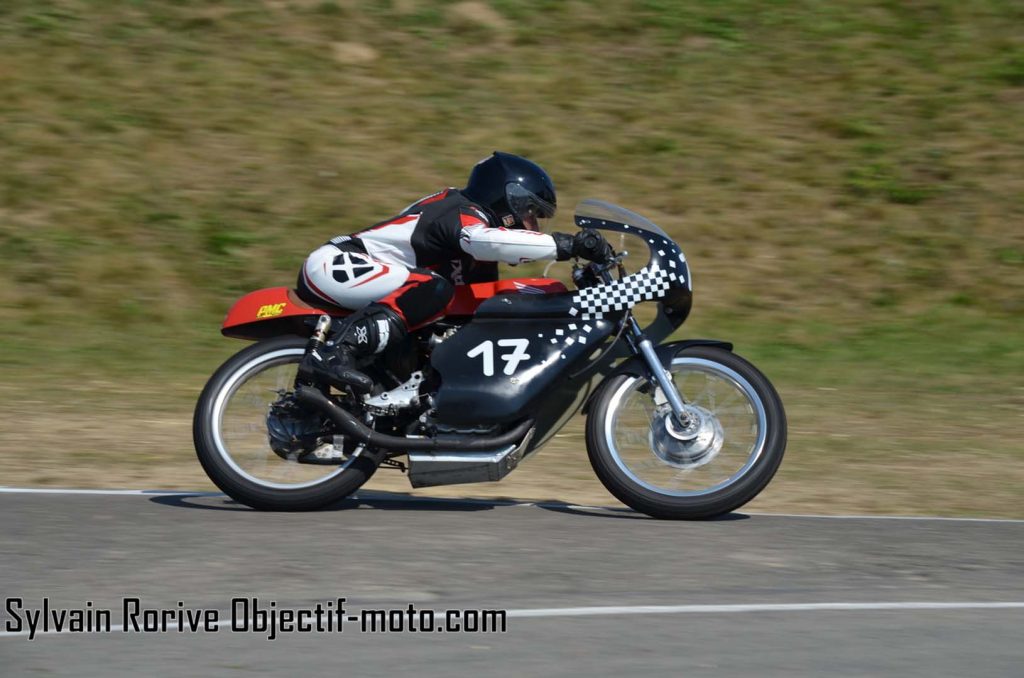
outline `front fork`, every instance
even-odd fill
[[[689,426],[690,418],[683,399],[675,386],[670,373],[662,364],[655,351],[652,342],[647,338],[631,313],[627,313],[625,320],[626,326],[626,338],[634,352],[642,356],[648,368],[668,402],[673,413],[674,423],[684,429]]]
[[[630,311],[627,310],[624,320],[625,325],[625,337],[634,353],[642,356],[648,366],[648,368],[668,402],[673,414],[674,424],[684,429],[689,427],[691,419],[682,397],[676,388],[669,371],[664,368],[655,351],[652,342],[648,339]],[[614,282],[609,271],[613,264],[609,264],[594,271],[608,285]],[[625,253],[613,261],[617,262]]]

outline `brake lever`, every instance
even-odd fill
[[[622,251],[612,257],[603,264],[599,264],[595,262],[591,262],[588,266],[595,275],[600,276],[606,273],[617,266],[620,270],[620,274],[622,270],[621,262],[628,256],[628,251]]]
[[[613,282],[608,272],[617,266],[621,277],[626,273],[621,263],[628,255],[628,251],[622,251],[614,256],[604,263],[588,262],[586,266],[581,267],[577,266],[573,267],[572,278],[574,283],[578,289],[592,286],[604,282]]]

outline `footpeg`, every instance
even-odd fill
[[[368,410],[379,415],[390,415],[416,404],[420,397],[419,388],[424,379],[421,370],[412,373],[407,381],[394,389],[384,392],[372,397],[366,397],[364,402]]]

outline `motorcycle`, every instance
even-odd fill
[[[260,510],[315,510],[350,496],[382,466],[404,471],[414,488],[501,480],[537,451],[580,409],[586,416],[586,449],[595,474],[615,497],[639,512],[665,519],[708,519],[740,508],[765,488],[782,462],[787,439],[784,405],[769,380],[726,341],[693,339],[662,343],[687,319],[692,302],[690,269],[682,250],[663,230],[642,216],[606,202],[585,199],[576,209],[575,225],[618,233],[643,243],[650,254],[646,265],[630,275],[624,270],[624,250],[605,263],[573,264],[573,291],[554,278],[522,278],[459,286],[443,320],[417,331],[360,367],[380,386],[369,394],[296,383],[296,367],[306,352],[324,348],[332,324],[349,313],[344,309],[306,304],[287,286],[259,290],[240,298],[225,317],[223,335],[257,341],[228,360],[211,376],[196,405],[193,428],[197,456],[212,481],[233,499]],[[632,309],[644,301],[658,304],[655,319],[642,328]]]

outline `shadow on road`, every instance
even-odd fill
[[[492,502],[481,500],[450,498],[428,498],[389,492],[374,492],[351,498],[344,499],[319,511],[339,511],[366,508],[395,511],[452,511],[461,512],[491,510],[498,506],[513,505],[517,502]],[[205,493],[154,496],[148,500],[153,503],[176,508],[222,511],[255,512],[255,510],[222,495],[211,495]]]
[[[467,512],[492,510],[496,508],[518,506],[539,508],[546,511],[590,518],[602,518],[652,521],[656,519],[623,507],[588,507],[556,501],[530,502],[507,500],[468,499],[446,497],[438,498],[417,496],[395,492],[376,491],[360,493],[355,497],[342,500],[319,511],[339,511],[361,509],[372,509],[390,511],[428,512],[432,511]],[[256,511],[223,495],[212,495],[208,493],[196,493],[153,496],[148,501],[168,507],[220,511],[251,512]],[[738,513],[731,513],[705,522],[715,522],[745,520],[751,516]]]
[[[659,520],[627,508],[588,507],[554,502],[544,502],[535,506],[545,510],[573,515],[600,518],[609,518],[653,521]],[[724,522],[749,519],[748,515],[736,513],[730,513],[702,522]]]
[[[253,510],[226,497],[198,493],[193,495],[189,494],[161,495],[150,497],[149,501],[153,503],[171,507],[221,511],[251,511]],[[204,502],[197,504],[197,500]]]

